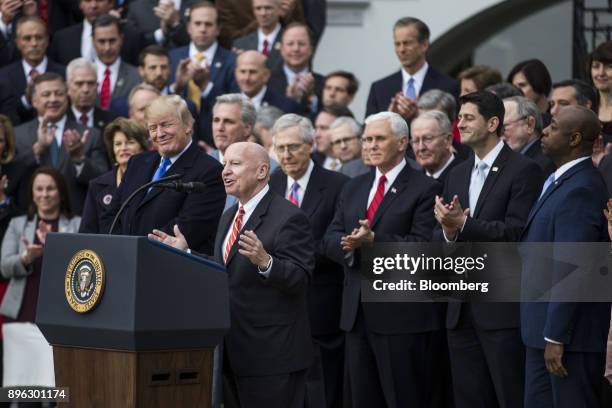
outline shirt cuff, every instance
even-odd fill
[[[164,43],[165,39],[165,37],[163,32],[160,27],[159,29],[155,30],[154,33],[154,38],[156,42],[158,45],[162,45]]]
[[[267,267],[263,272],[258,266],[258,271],[261,276],[265,278],[268,278],[273,264],[273,259],[270,255],[270,259],[268,263]]]
[[[548,337],[544,337],[544,338],[546,342],[558,345],[564,345],[562,344],[564,343],[560,342],[547,338]]]
[[[30,109],[31,107],[27,100],[26,95],[22,95],[20,99],[20,100],[22,104],[25,108]]]
[[[206,98],[210,93],[211,92],[213,87],[213,84],[210,80],[209,82],[204,90],[202,91],[201,96],[202,98]]]
[[[0,11],[0,30],[8,40],[8,26],[1,20],[2,14]]]
[[[192,253],[190,248],[187,248],[185,251],[186,253],[191,254]]]
[[[444,230],[445,229],[442,229],[444,238],[447,243],[455,243],[457,240],[459,234],[462,233],[467,222],[468,217],[466,216],[462,225],[460,229],[455,235],[454,239],[452,239],[452,240],[448,238]]]

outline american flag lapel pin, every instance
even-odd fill
[[[395,187],[392,187],[391,190],[391,192],[395,194],[396,192],[397,194],[397,191]]]
[[[495,167],[492,167],[492,171],[495,172],[497,172],[499,168],[497,166],[493,166]]]

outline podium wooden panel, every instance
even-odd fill
[[[56,384],[70,384],[70,401],[67,407],[78,407],[103,408],[112,407],[135,408],[151,408],[180,407],[209,408],[211,404],[213,349],[201,350],[175,351],[125,352],[109,350],[88,349],[69,347],[53,346],[55,368]]]

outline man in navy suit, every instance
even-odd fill
[[[175,93],[184,94],[195,103],[199,112],[202,103],[200,99],[213,95],[219,95],[231,92],[237,88],[234,75],[236,55],[218,45],[217,39],[219,34],[218,15],[216,8],[212,3],[204,1],[196,4],[191,8],[187,22],[187,31],[191,40],[189,45],[174,49],[170,51],[171,67],[171,81],[175,81]]]
[[[294,100],[287,98],[283,93],[279,93],[266,85],[270,77],[270,71],[266,65],[266,57],[262,54],[256,51],[244,51],[237,59],[235,75],[240,91],[251,100],[257,110],[262,106],[272,105],[280,109],[285,113],[302,113],[300,105]]]
[[[538,164],[513,151],[501,139],[505,106],[497,96],[487,91],[479,91],[462,96],[458,124],[462,142],[474,150],[474,155],[451,170],[446,180],[443,196],[436,198],[434,213],[439,224],[434,232],[433,240],[445,242],[518,242],[532,204],[537,199],[542,183],[542,174]],[[472,303],[467,296],[465,302],[453,301],[448,303],[446,324],[454,391],[455,407],[462,408],[504,406],[521,407],[524,385],[524,351],[519,332],[519,305],[515,303]]]
[[[366,116],[385,110],[390,110],[398,113],[408,121],[412,119],[417,113],[416,102],[418,96],[431,89],[439,89],[450,93],[457,98],[459,93],[459,86],[458,82],[434,69],[426,62],[426,54],[429,47],[429,41],[430,31],[426,24],[420,20],[412,17],[405,17],[398,20],[394,25],[393,34],[396,54],[402,66],[399,71],[372,84],[366,107]]]
[[[408,143],[408,127],[403,117],[391,112],[382,112],[367,119],[362,142],[369,152],[371,163],[376,170],[349,180],[342,191],[333,220],[326,233],[323,244],[326,255],[344,266],[345,275],[340,326],[346,333],[346,354],[352,403],[355,408],[427,406],[434,382],[432,364],[435,357],[430,352],[438,331],[444,327],[440,305],[429,303],[381,303],[360,301],[362,278],[360,272],[361,247],[378,242],[420,242],[429,240],[435,223],[431,208],[442,187],[439,183],[408,165],[404,156]]]
[[[188,193],[156,188],[143,191],[136,196],[126,208],[115,231],[125,235],[145,235],[156,229],[171,232],[175,224],[183,231],[191,248],[204,253],[212,254],[216,228],[223,209],[225,198],[221,177],[222,167],[216,160],[202,152],[192,140],[193,128],[193,119],[183,99],[176,95],[158,97],[147,108],[145,115],[150,135],[158,149],[132,157],[108,216],[114,217],[119,208],[136,189],[152,180],[175,174],[181,174],[184,182],[195,181],[205,183],[205,192]]]
[[[599,407],[599,393],[604,372],[607,337],[610,321],[610,303],[572,303],[551,299],[550,302],[523,303],[521,309],[521,329],[523,342],[527,346],[525,408]],[[586,107],[570,106],[561,109],[553,118],[550,126],[544,130],[542,141],[542,151],[555,162],[557,169],[545,183],[541,196],[530,212],[522,239],[523,242],[595,242],[607,240],[607,222],[601,211],[607,205],[606,187],[602,177],[591,162],[592,145],[599,135],[601,127],[597,115]],[[562,266],[552,258],[548,259],[538,256],[526,256],[523,265],[523,290],[530,290],[537,279],[545,274],[550,275],[549,288],[558,283]]]
[[[18,22],[16,28],[16,44],[22,56],[20,60],[0,69],[0,77],[8,81],[11,86],[12,92],[19,98],[18,113],[21,122],[26,122],[32,119],[36,116],[36,112],[27,98],[26,93],[27,85],[37,76],[46,72],[54,72],[64,77],[65,75],[65,67],[55,63],[46,57],[46,53],[48,45],[49,39],[45,23],[39,17],[34,16],[22,18]]]
[[[316,262],[307,297],[311,330],[315,346],[315,357],[308,373],[307,401],[309,407],[342,407],[344,359],[344,334],[340,328],[340,315],[344,275],[342,265],[335,263],[324,255],[320,244],[327,228],[333,218],[337,200],[348,177],[325,169],[315,164],[310,157],[314,141],[314,129],[309,119],[293,114],[287,114],[278,119],[273,128],[273,147],[282,168],[273,173],[270,179],[270,188],[303,210],[310,219],[315,242]]]

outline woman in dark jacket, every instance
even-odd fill
[[[107,233],[111,225],[101,221],[103,215],[109,208],[124,174],[130,157],[148,149],[148,133],[146,129],[134,121],[123,118],[117,118],[106,126],[103,137],[110,159],[116,165],[114,169],[90,181],[87,196],[85,201],[79,233]]]

